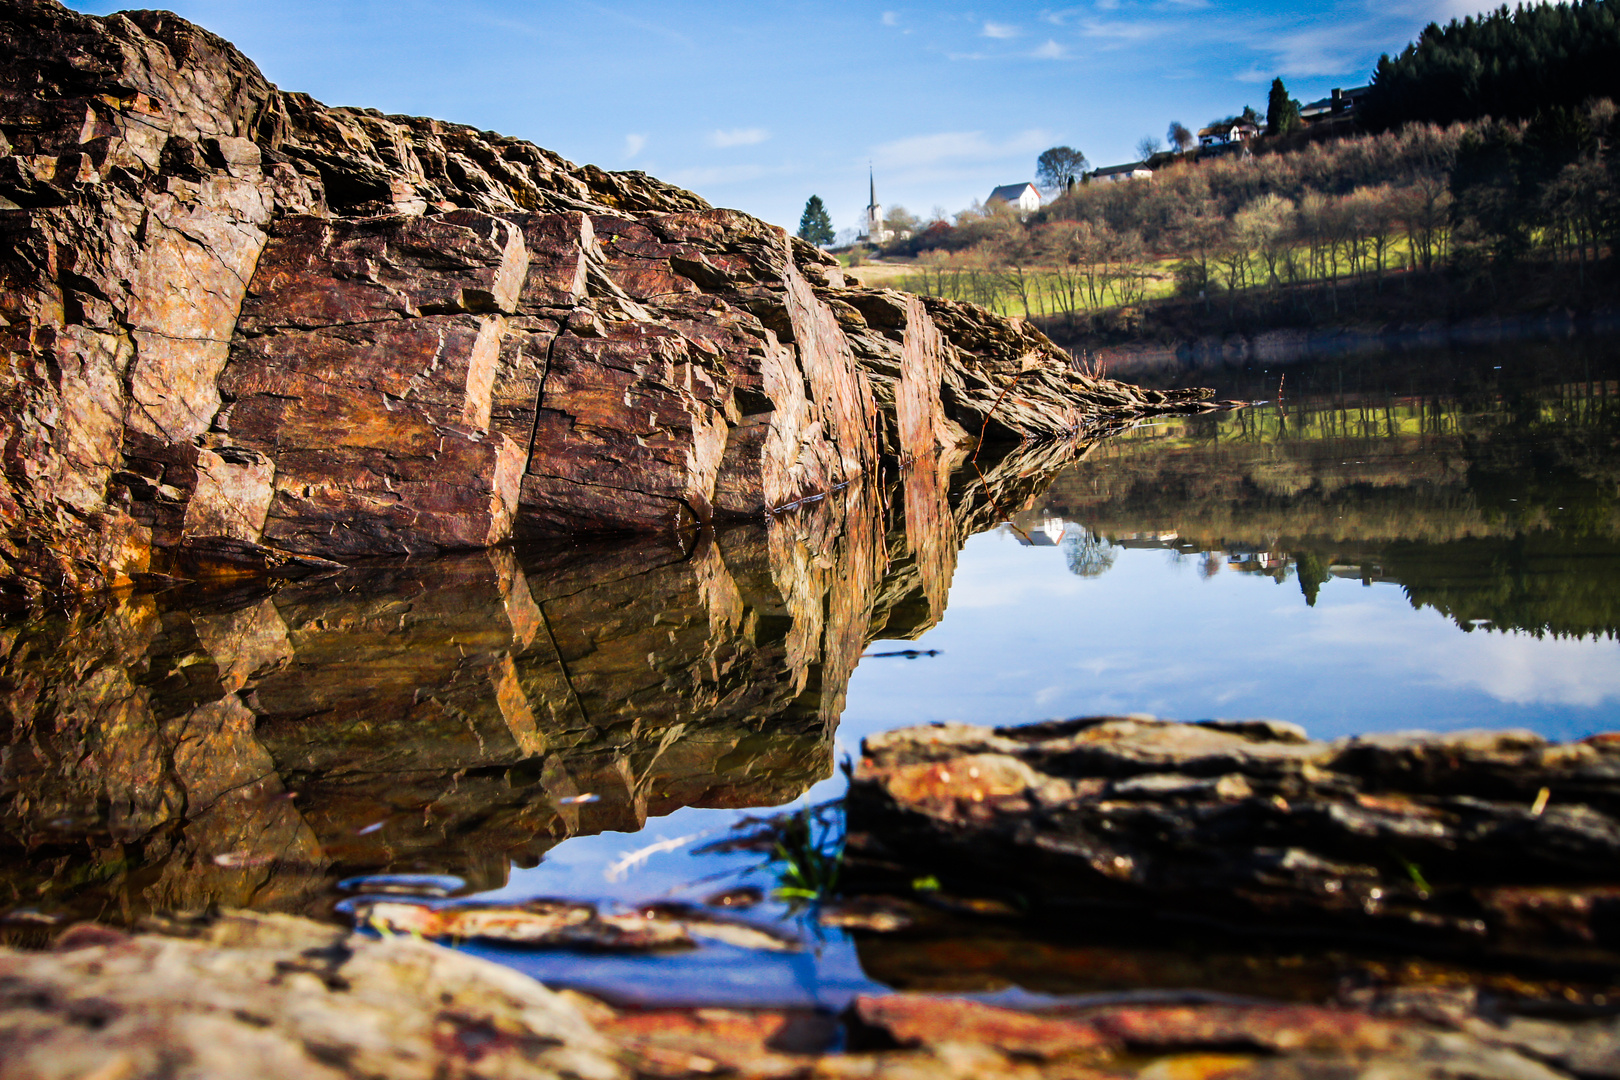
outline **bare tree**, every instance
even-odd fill
[[[1234,216],[1234,232],[1241,237],[1243,247],[1257,253],[1266,268],[1268,283],[1274,286],[1279,283],[1278,265],[1284,253],[1293,244],[1292,230],[1294,207],[1291,201],[1272,193],[1256,198]]]
[[[1140,160],[1146,161],[1162,150],[1162,145],[1157,138],[1150,136],[1144,136],[1137,143],[1135,148]]]
[[[1171,146],[1179,153],[1185,153],[1196,144],[1196,139],[1192,132],[1179,121],[1172,121],[1167,131],[1167,139]]]
[[[1445,176],[1419,176],[1400,193],[1400,215],[1410,250],[1417,263],[1426,271],[1432,269],[1436,261],[1445,261],[1445,246],[1450,222],[1452,197]]]
[[[1050,192],[1061,192],[1079,180],[1089,165],[1084,153],[1067,146],[1049,148],[1038,156],[1035,176],[1037,185]]]

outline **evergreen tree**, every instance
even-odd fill
[[[1290,98],[1280,77],[1274,79],[1269,94],[1266,118],[1266,134],[1274,136],[1287,134],[1301,127],[1302,123],[1298,102]]]
[[[1416,121],[1444,124],[1481,118],[1527,120],[1550,108],[1578,108],[1595,99],[1620,97],[1620,0],[1579,0],[1575,2],[1506,8],[1440,26],[1432,22],[1399,56],[1380,58],[1370,92],[1357,111],[1360,121],[1371,130],[1383,130]]]
[[[1310,552],[1295,553],[1296,573],[1297,579],[1308,606],[1315,607],[1321,585],[1331,580],[1331,573],[1327,564],[1318,553]]]
[[[835,238],[835,233],[828,213],[823,202],[818,195],[812,195],[808,199],[802,215],[797,234],[801,239],[818,246],[824,246],[832,243]]]

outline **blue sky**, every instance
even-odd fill
[[[696,191],[716,205],[739,208],[791,229],[812,192],[824,197],[838,229],[854,226],[865,204],[867,164],[877,169],[879,201],[925,215],[936,206],[955,213],[999,184],[1032,179],[1035,157],[1049,145],[1073,145],[1099,166],[1129,161],[1141,136],[1162,137],[1173,119],[1195,128],[1250,104],[1263,111],[1270,79],[1279,74],[1302,102],[1365,81],[1380,52],[1398,51],[1428,22],[1473,13],[1489,5],[1471,0],[1315,0],[1305,3],[1216,0],[1090,0],[1070,7],[1010,2],[952,5],[761,0],[753,3],[465,0],[165,0],[165,6],[237,43],[279,85],[329,103],[440,117],[532,140],[571,159],[613,169],[640,168]],[[103,15],[127,5],[72,0],[74,8]]]

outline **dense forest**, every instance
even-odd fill
[[[1510,10],[1430,28],[1398,58],[1381,61],[1360,131],[1329,139],[1279,136],[1222,156],[1164,155],[1152,179],[1074,185],[1025,219],[1005,207],[981,208],[925,225],[881,254],[915,261],[913,274],[892,282],[904,288],[984,303],[1009,314],[1074,324],[1077,313],[1138,308],[1147,301],[1185,298],[1209,311],[1234,313],[1260,296],[1294,305],[1309,319],[1338,315],[1345,288],[1379,297],[1392,273],[1439,288],[1491,293],[1549,266],[1558,271],[1548,288],[1584,287],[1620,237],[1620,124],[1610,91],[1620,97],[1620,27],[1613,0]]]
[[[1527,120],[1549,110],[1574,110],[1597,98],[1620,98],[1620,14],[1611,0],[1581,0],[1572,4],[1521,6],[1440,26],[1432,23],[1398,57],[1383,56],[1377,66],[1370,92],[1361,105],[1358,119],[1369,131],[1389,130],[1414,121],[1447,124],[1487,117],[1503,120]]]

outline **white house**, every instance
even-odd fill
[[[1218,123],[1202,129],[1198,133],[1201,147],[1207,149],[1223,147],[1250,141],[1260,135],[1260,128],[1255,124],[1241,120],[1232,120]]]
[[[1038,190],[1033,183],[1026,182],[1022,184],[1001,185],[994,189],[985,201],[985,206],[989,208],[999,203],[1006,203],[1016,208],[1020,214],[1029,214],[1041,207],[1041,197]]]
[[[1090,179],[1094,182],[1120,182],[1136,179],[1151,179],[1154,171],[1147,167],[1146,162],[1137,162],[1122,165],[1099,169],[1090,174]]]

